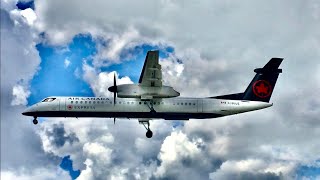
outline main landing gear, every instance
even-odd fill
[[[146,135],[147,138],[151,138],[153,135],[153,133],[150,129],[150,125],[149,121],[139,121],[146,129],[147,130]]]
[[[39,123],[38,122],[37,117],[34,117],[33,121],[33,125],[34,123],[35,125]]]

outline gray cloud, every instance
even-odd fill
[[[53,126],[58,119],[47,119],[39,133],[46,153],[56,156],[70,154],[76,169],[82,169],[79,179],[95,179],[103,177],[115,178],[146,179],[152,178],[156,179],[167,178],[176,179],[197,178],[206,179],[210,177],[233,178],[271,179],[292,178],[299,163],[311,163],[318,158],[320,143],[315,137],[319,137],[319,108],[320,102],[317,94],[320,82],[319,8],[319,1],[270,1],[266,3],[247,0],[239,2],[187,2],[166,0],[153,3],[148,1],[137,3],[122,1],[111,1],[83,3],[72,1],[36,1],[36,12],[38,16],[34,26],[38,31],[46,31],[48,44],[64,44],[72,39],[77,33],[90,33],[95,37],[114,42],[118,40],[123,44],[111,43],[111,47],[100,47],[96,64],[106,61],[105,56],[115,60],[121,52],[143,43],[172,45],[176,52],[164,61],[164,79],[184,95],[202,97],[243,91],[253,76],[253,69],[263,65],[273,56],[285,57],[282,67],[284,73],[280,75],[273,97],[274,106],[268,109],[230,117],[208,120],[191,120],[182,127],[173,129],[171,123],[164,121],[152,122],[155,134],[153,139],[147,140],[144,136],[144,129],[135,122],[120,120],[113,127],[112,122],[99,119],[81,120],[69,119],[63,122],[65,134],[73,134],[80,140],[74,144],[46,141],[49,137],[45,130]],[[6,76],[13,86],[20,78],[31,77],[32,73],[26,72],[20,76],[15,76],[7,71]],[[182,147],[181,149],[162,151],[169,139],[173,143],[168,147]],[[93,87],[104,87],[104,81],[87,81]],[[178,131],[186,137],[183,142],[179,142]],[[51,136],[61,137],[58,131],[52,132]],[[183,71],[177,71],[181,66],[177,59],[183,63]],[[11,97],[11,85],[7,92],[7,96]],[[194,151],[182,149],[192,146]],[[175,152],[175,162],[170,159]],[[7,68],[12,69],[13,65],[8,64]],[[33,71],[38,62],[34,62]],[[239,169],[232,169],[236,164]],[[19,68],[17,72],[25,72]],[[10,115],[4,117],[9,120]]]
[[[282,175],[278,175],[274,173],[268,173],[270,172],[265,173],[261,173],[243,172],[237,172],[235,173],[225,174],[221,177],[222,176],[212,177],[212,179],[229,180],[227,179],[242,180],[248,180],[246,179],[255,180],[279,180],[284,179]]]
[[[24,104],[28,95],[21,91],[15,92],[13,87],[19,87],[26,90],[29,88],[29,82],[37,70],[40,60],[38,53],[35,47],[36,42],[36,38],[32,29],[25,20],[20,11],[14,9],[16,1],[1,1],[1,78],[1,165],[1,179],[43,179],[44,176],[48,179],[66,179],[68,175],[57,168],[60,158],[52,154],[45,153],[42,147],[42,142],[37,132],[37,127],[33,125],[30,118],[22,116],[21,114],[27,106],[18,104]],[[18,97],[17,101],[11,101],[15,98],[14,95]],[[11,106],[13,102],[18,105]]]
[[[79,142],[79,140],[75,133],[71,132],[72,133],[67,134],[64,127],[64,124],[60,123],[61,124],[53,124],[52,129],[46,131],[46,133],[50,140],[52,144],[56,146],[57,148],[61,147],[66,143],[68,142],[69,143],[72,145],[75,142]]]

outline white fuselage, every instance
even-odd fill
[[[212,118],[235,114],[266,108],[273,105],[269,103],[257,101],[227,100],[211,98],[184,98],[180,97],[174,98],[154,99],[151,101],[142,101],[141,99],[129,98],[117,98],[115,105],[113,102],[113,98],[99,97],[52,97],[56,99],[50,102],[40,102],[28,108],[23,114],[25,115],[37,117],[108,117],[131,118],[144,118],[157,119],[180,120],[185,120],[193,118],[199,119],[208,118]],[[155,112],[150,112],[150,106],[155,110]]]

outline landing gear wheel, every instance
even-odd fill
[[[33,124],[36,124],[34,125],[38,124],[38,121],[36,117],[34,117],[33,122]]]
[[[146,137],[149,138],[151,138],[153,136],[153,132],[150,130],[149,129],[146,133]]]
[[[34,119],[33,122],[33,124],[36,124],[34,125],[38,124],[38,120]]]
[[[147,131],[146,133],[146,137],[149,138],[151,138],[153,135],[153,133],[150,129],[150,125],[149,121],[139,121],[139,123],[143,125]]]

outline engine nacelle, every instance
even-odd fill
[[[180,96],[180,93],[176,91],[171,87],[170,86],[154,87],[150,87],[142,86],[135,84],[121,84],[123,85],[118,85],[116,89],[117,91],[117,97],[122,98],[140,98],[146,100],[156,98],[168,98]],[[113,92],[114,88],[110,86],[109,91]]]

